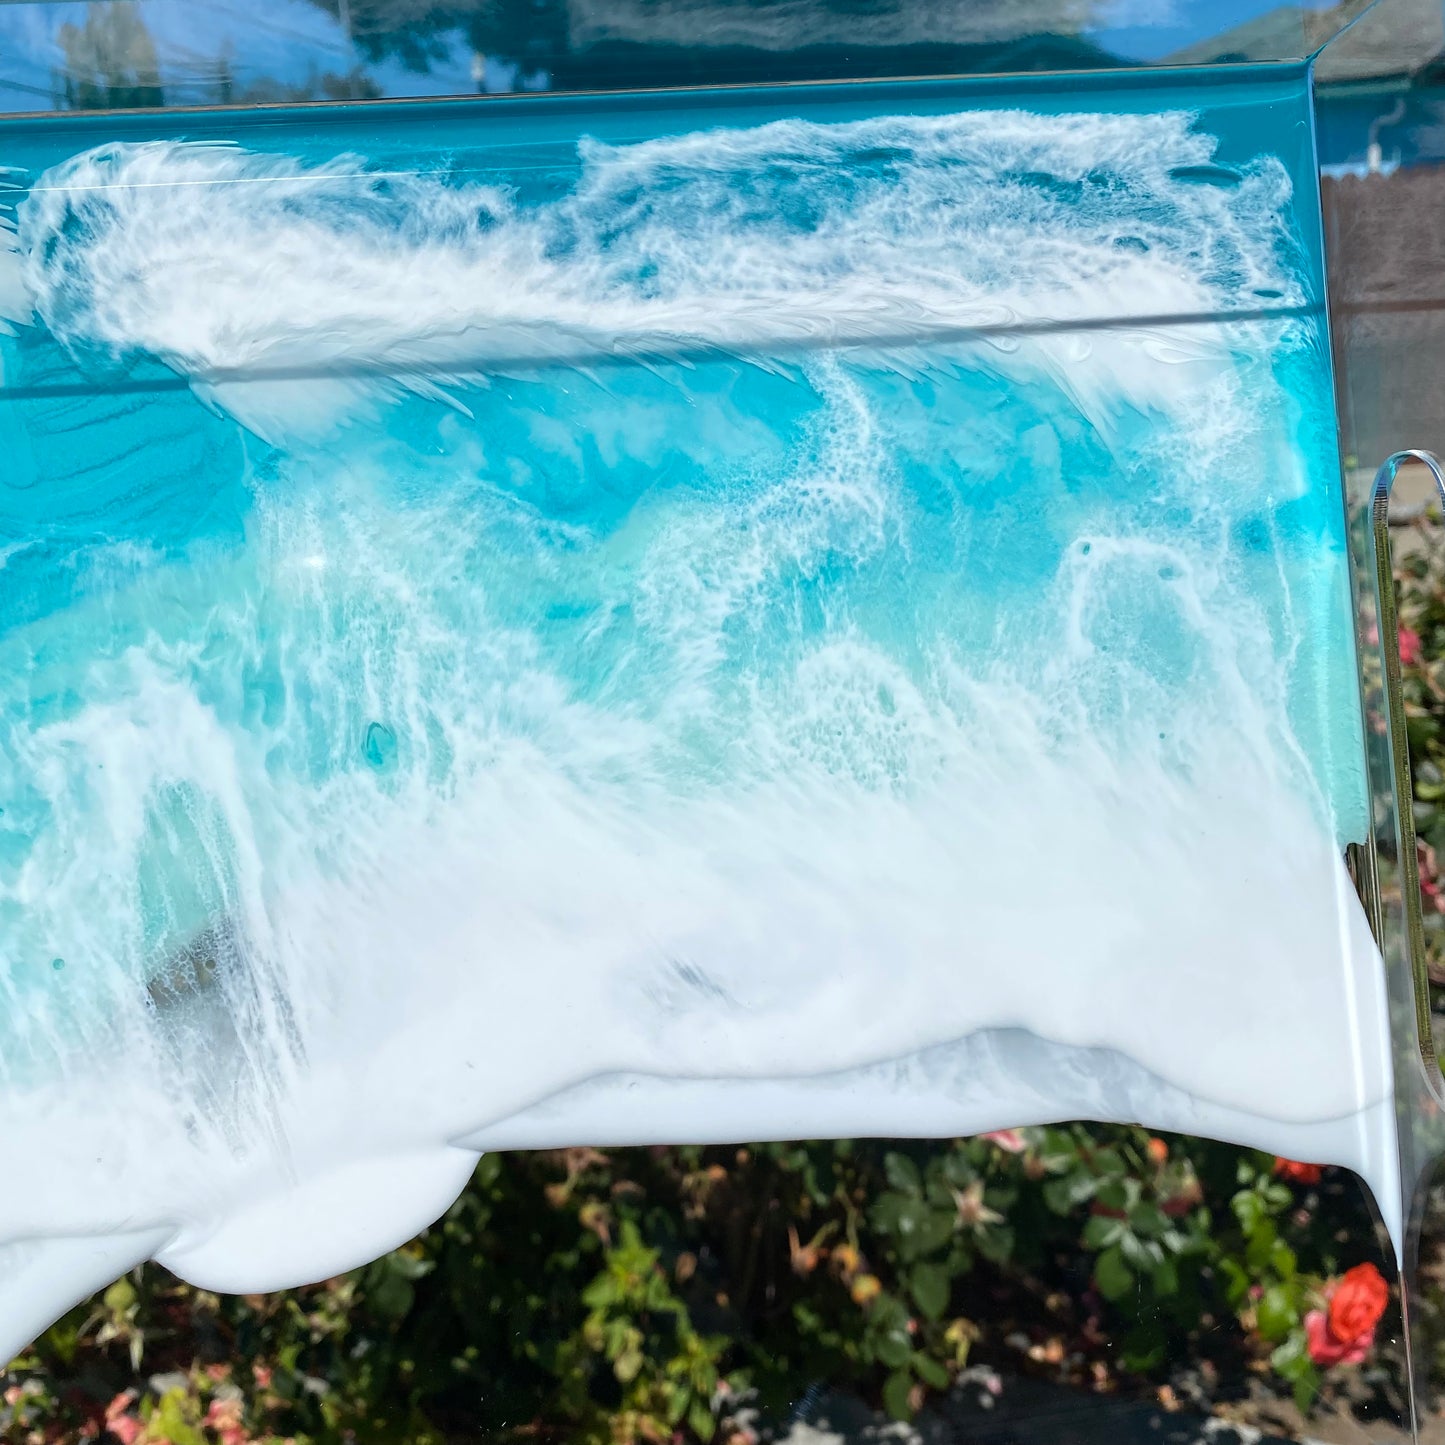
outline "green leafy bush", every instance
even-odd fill
[[[1139,1129],[1066,1126],[937,1143],[818,1142],[721,1149],[576,1150],[484,1158],[469,1189],[440,1222],[407,1248],[337,1280],[271,1297],[223,1298],[182,1285],[156,1267],[138,1271],[65,1319],[7,1374],[0,1437],[13,1442],[117,1439],[124,1445],[268,1442],[521,1440],[746,1442],[755,1436],[754,1413],[782,1420],[811,1383],[853,1389],[905,1418],[977,1361],[1003,1363],[1106,1390],[1130,1376],[1163,1382],[1175,1362],[1212,1359],[1279,1373],[1307,1405],[1322,1378],[1310,1358],[1304,1319],[1331,1276],[1360,1259],[1361,1193],[1348,1174],[1305,1169],[1300,1183],[1279,1179],[1274,1158],[1203,1142],[1152,1138]]]

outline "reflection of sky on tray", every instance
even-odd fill
[[[148,0],[140,9],[156,47],[162,81],[171,104],[203,104],[214,98],[205,79],[227,53],[239,83],[266,81],[296,87],[325,74],[345,75],[362,66],[383,96],[397,97],[471,91],[471,51],[460,34],[443,40],[444,58],[434,59],[426,72],[413,71],[398,59],[367,60],[346,35],[334,14],[305,0],[268,0],[249,9],[209,0]],[[83,25],[91,4],[63,0],[59,3],[7,5],[0,9],[0,106],[12,112],[51,108],[54,72],[65,65],[65,52],[58,39],[62,25]]]
[[[358,19],[356,27],[382,39],[363,48],[352,40],[341,18],[321,0],[267,0],[251,6],[220,0],[120,0],[100,5],[62,1],[0,5],[0,113],[56,109],[56,78],[67,63],[58,35],[63,25],[84,25],[88,13],[133,9],[142,15],[155,47],[167,105],[215,104],[217,64],[227,56],[240,101],[246,90],[303,92],[260,99],[329,98],[337,78],[364,77],[370,95],[400,97],[535,88],[560,82],[540,62],[500,52],[479,56],[465,26],[431,33],[424,67],[412,67],[385,47],[385,21]],[[931,7],[930,29],[922,30],[901,11],[896,28],[884,11],[863,45],[913,47],[937,39],[940,71],[1070,69],[1160,63],[1214,38],[1246,33],[1251,60],[1298,59],[1324,39],[1318,32],[1306,40],[1302,14],[1348,8],[1322,5],[1279,6],[1268,0],[1058,0],[993,6],[956,3]],[[637,47],[679,28],[699,39],[691,62],[704,64],[720,24],[734,28],[754,24],[816,43],[815,9],[825,29],[840,18],[827,4],[785,3],[771,8],[675,1],[652,12],[624,0],[559,0],[537,11],[536,34],[610,38]],[[609,77],[589,77],[584,88],[679,83],[676,48],[664,63],[640,59]],[[877,74],[918,73],[917,68],[882,60]],[[954,46],[975,50],[971,56],[941,57]],[[728,79],[768,79],[762,70]],[[1063,42],[1030,41],[1030,37],[1075,37]],[[760,42],[776,56],[777,38]],[[361,18],[363,6],[351,0],[351,9]]]

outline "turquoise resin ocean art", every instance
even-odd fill
[[[81,1295],[150,1255],[201,1286],[254,1292],[332,1274],[394,1246],[441,1212],[488,1148],[871,1133],[941,1135],[1068,1117],[1124,1118],[1354,1167],[1399,1212],[1382,964],[1341,858],[1369,826],[1306,77],[1289,71],[1188,83],[1029,88],[948,82],[338,111],[14,124],[0,139],[13,190],[0,261],[0,1149],[33,1165],[26,1190],[0,1195],[0,1343],[16,1348]]]

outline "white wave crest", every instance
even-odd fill
[[[453,375],[548,361],[661,355],[715,348],[766,358],[796,347],[867,346],[886,355],[966,330],[1080,322],[1082,330],[1029,348],[1097,407],[1167,395],[1169,361],[1222,355],[1228,336],[1177,324],[1090,333],[1088,324],[1255,308],[1262,288],[1280,305],[1303,300],[1289,264],[1288,175],[1270,158],[1237,173],[1211,171],[1214,143],[1185,114],[1048,116],[1015,111],[821,124],[791,119],[746,130],[717,129],[630,145],[579,144],[573,187],[561,197],[528,198],[458,173],[376,171],[354,156],[319,164],[224,146],[167,142],[100,147],[45,173],[21,208],[19,239],[27,288],[44,323],[67,344],[113,355],[153,354],[207,389],[226,382],[225,405],[265,431],[328,415],[387,384],[425,387]]]

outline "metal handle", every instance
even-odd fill
[[[1397,611],[1389,530],[1389,506],[1393,485],[1401,465],[1411,461],[1424,466],[1432,476],[1441,505],[1445,509],[1445,469],[1433,453],[1411,449],[1394,453],[1377,470],[1372,487],[1371,516],[1375,563],[1377,626],[1384,667],[1384,701],[1395,797],[1400,885],[1406,923],[1406,944],[1411,973],[1418,1046],[1433,1080],[1438,1074],[1431,1017],[1411,773],[1401,673]]]

